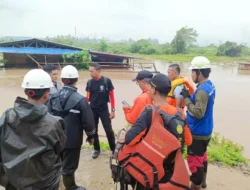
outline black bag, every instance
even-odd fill
[[[120,165],[117,159],[118,154],[121,149],[122,149],[123,145],[122,143],[118,142],[117,141],[115,148],[114,154],[110,157],[110,166],[112,177],[114,181],[114,183],[119,183],[119,181],[121,185],[131,184],[131,178],[130,174],[128,174],[126,170]],[[118,138],[119,140],[120,132],[125,129],[123,129],[118,133]]]

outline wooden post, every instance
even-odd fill
[[[45,53],[45,64],[47,64],[46,55]]]
[[[155,63],[153,63],[153,65],[155,72],[157,72],[156,65],[155,67]]]
[[[38,62],[28,54],[26,54],[29,58],[33,60],[33,61],[39,66],[37,67],[42,69],[43,67],[38,63],[40,62]]]
[[[143,70],[142,62],[141,64],[140,62],[141,68]]]
[[[58,63],[60,69],[61,71],[61,66],[59,62]]]

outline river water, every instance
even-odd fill
[[[217,92],[215,103],[215,109],[214,113],[215,125],[214,131],[219,133],[223,136],[243,145],[245,148],[244,155],[250,158],[250,145],[249,141],[250,127],[250,102],[249,98],[250,92],[250,73],[243,72],[239,73],[237,67],[238,66],[223,66],[213,66],[210,78],[215,84]],[[116,132],[126,124],[122,109],[122,101],[125,100],[132,105],[135,97],[142,92],[136,84],[131,82],[131,79],[135,77],[136,73],[123,72],[121,71],[117,72],[105,70],[101,73],[112,79],[115,88],[116,110],[116,117],[113,121],[113,127]],[[27,73],[28,69],[10,69],[6,70],[0,70],[0,88],[1,92],[0,96],[1,98],[0,115],[8,108],[12,107],[16,96],[20,96],[25,97],[21,84],[24,75]],[[79,93],[86,95],[85,89],[87,80],[90,78],[88,71],[79,71],[80,78],[77,85]],[[167,72],[168,64],[157,62],[156,65],[158,71],[165,73]],[[190,77],[190,71],[187,69],[190,64],[180,64],[182,72],[181,74]],[[99,129],[101,135],[106,135],[100,124]]]

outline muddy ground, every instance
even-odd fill
[[[91,154],[92,154],[92,150],[88,148],[83,148],[81,154],[81,158],[78,169],[76,173],[76,181],[78,185],[84,186],[89,190],[116,190],[116,186],[113,182],[111,176],[111,172],[109,168],[109,158],[110,154],[108,151],[102,152],[100,156],[96,159],[92,159]],[[208,186],[205,190],[250,190],[250,169],[245,167],[241,169],[230,169],[223,167],[219,165],[215,165],[209,164],[209,170],[207,182]],[[61,181],[60,190],[64,190],[64,187]],[[4,190],[4,188],[0,187],[0,190]],[[120,189],[117,187],[118,190]]]
[[[111,178],[111,172],[109,168],[109,152],[102,152],[100,156],[96,159],[92,159],[91,155],[92,151],[91,149],[84,148],[81,153],[81,160],[79,164],[79,167],[76,173],[76,180],[78,184],[83,185],[89,190],[115,190],[116,186],[113,182]],[[243,174],[249,172],[248,168],[241,171],[237,169],[229,169],[218,165],[214,165],[210,164],[209,167],[208,179],[207,181],[208,185],[207,190],[250,190],[250,175]],[[62,186],[60,190],[65,190]]]

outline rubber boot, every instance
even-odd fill
[[[191,183],[190,189],[193,190],[201,190],[201,187],[198,185],[193,184],[195,183]]]
[[[207,173],[204,173],[203,178],[203,180],[201,186],[202,188],[206,188],[207,186],[206,181]]]
[[[75,179],[74,174],[71,176],[63,176],[63,181],[65,188],[65,190],[86,190],[86,189],[85,187],[77,186],[75,182]]]
[[[94,150],[94,152],[92,154],[92,158],[95,159],[100,155],[100,150]]]

